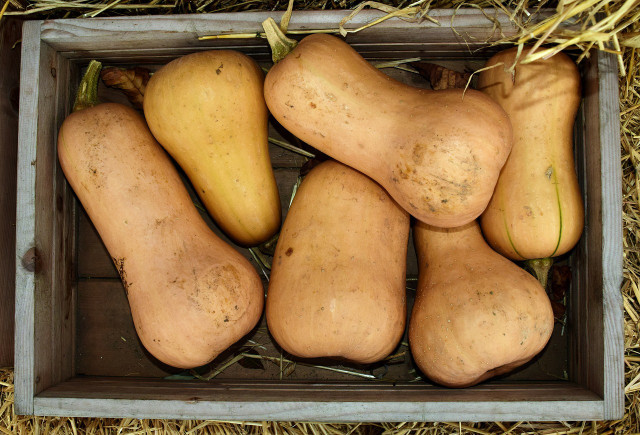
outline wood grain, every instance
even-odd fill
[[[79,378],[64,383],[42,393],[35,398],[36,412],[46,415],[161,418],[208,418],[255,421],[268,420],[324,421],[339,422],[362,421],[481,421],[561,420],[565,416],[577,420],[599,419],[602,415],[602,401],[592,392],[574,384],[532,384],[525,388],[512,384],[500,384],[457,390],[402,384],[384,386],[360,383],[347,383],[218,382],[211,384],[178,381],[170,382],[128,379],[127,383],[104,379],[89,379]]]
[[[578,284],[572,291],[570,324],[571,328],[572,379],[587,387],[604,398],[605,413],[609,419],[621,418],[624,413],[623,319],[622,298],[620,290],[622,279],[622,216],[619,114],[617,67],[614,55],[594,52],[585,66],[583,79],[584,89],[584,100],[579,121],[582,131],[578,134],[584,143],[584,148],[579,151],[577,160],[579,176],[585,197],[585,232],[574,256]]]
[[[35,337],[35,267],[37,262],[30,260],[37,254],[31,250],[35,249],[35,227],[36,205],[35,200],[36,170],[35,166],[38,134],[38,110],[39,106],[41,49],[40,36],[40,21],[27,21],[23,27],[20,82],[30,86],[22,86],[20,92],[20,105],[19,118],[16,223],[16,291],[15,376],[15,412],[20,415],[33,413],[33,399],[35,395],[35,364],[36,354],[40,349],[36,346]],[[26,267],[20,263],[24,258]]]
[[[388,44],[386,51],[371,44],[353,45],[353,47],[367,59],[376,60],[393,60],[420,57],[426,60],[443,59],[459,59],[463,58],[476,59],[485,59],[499,50],[499,48],[482,48],[478,46],[474,48],[473,54],[466,58],[466,53],[451,51],[458,45],[431,44],[419,43],[421,44],[407,43],[400,46]],[[203,46],[201,47],[175,48],[135,49],[126,50],[98,49],[86,50],[82,52],[73,52],[64,56],[74,60],[83,60],[89,57],[106,63],[126,65],[164,64],[180,56],[199,51],[209,50],[214,47]],[[261,62],[268,62],[271,58],[271,53],[265,45],[256,47],[239,45],[227,47],[244,53]]]
[[[0,128],[0,151],[2,155],[0,162],[0,187],[2,191],[0,197],[0,298],[1,302],[0,307],[0,367],[13,366],[14,358],[15,279],[16,191],[18,128],[18,115],[20,47],[14,47],[21,37],[22,20],[8,19],[0,26]]]
[[[254,33],[263,31],[260,23],[270,16],[279,21],[282,12],[269,11],[259,12],[204,14],[181,16],[157,16],[152,20],[145,17],[96,18],[89,22],[85,20],[53,20],[45,22],[42,33],[42,40],[61,52],[68,52],[94,50],[98,47],[112,47],[116,45],[119,50],[133,49],[140,50],[148,48],[156,49],[194,47],[238,46],[250,43],[254,40],[216,40],[198,41],[200,36],[234,33]],[[347,41],[352,44],[393,42],[399,44],[414,42],[425,44],[425,41],[445,42],[451,45],[450,51],[469,55],[475,45],[485,47],[488,41],[494,41],[501,38],[500,32],[495,32],[493,25],[480,11],[473,9],[443,9],[430,11],[429,16],[437,20],[437,24],[427,20],[417,23],[412,23],[398,19],[387,20],[360,32],[348,35]],[[350,11],[342,10],[326,11],[298,11],[292,16],[289,26],[289,30],[336,29],[338,24]],[[385,14],[374,10],[363,10],[344,27],[353,30]],[[514,35],[517,31],[506,14],[500,10],[496,17],[505,36]],[[461,29],[457,34],[453,29]]]
[[[599,134],[602,182],[602,274],[601,281],[603,288],[602,306],[603,310],[604,358],[604,379],[605,419],[621,419],[624,414],[624,336],[623,302],[621,291],[623,276],[622,189],[620,132],[618,76],[618,70],[616,58],[613,54],[597,52],[599,107]]]

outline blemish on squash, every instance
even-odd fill
[[[530,206],[524,206],[525,212],[525,214],[529,217],[533,216],[533,212]]]
[[[553,167],[551,166],[549,166],[545,172],[545,176],[546,176],[548,180],[551,180],[551,178],[553,174]]]
[[[413,149],[412,157],[413,161],[416,165],[421,165],[424,159],[425,151],[426,153],[426,146],[422,144],[416,144]]]
[[[310,103],[310,107],[314,109],[317,107],[315,103],[311,102]]]
[[[286,250],[285,255],[287,256],[291,256],[293,252],[293,248],[291,247],[290,247]]]
[[[115,265],[124,287],[125,291],[128,297],[128,292],[129,288],[132,284],[127,281],[127,276],[125,268],[125,259],[124,257],[119,259],[115,257],[112,257],[112,261],[113,261]]]

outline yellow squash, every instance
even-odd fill
[[[216,50],[191,54],[172,61],[154,74],[147,85],[144,98],[144,113],[152,133],[186,173],[211,216],[234,241],[245,246],[256,245],[270,238],[279,228],[281,216],[279,196],[268,152],[267,111],[263,96],[263,73],[255,61],[238,51]]]
[[[525,64],[518,63],[512,73],[506,70],[516,62],[517,49],[513,48],[499,53],[490,59],[487,66],[497,66],[480,73],[479,88],[497,102],[508,113],[514,132],[514,146],[501,173],[493,196],[481,219],[482,229],[486,238],[494,249],[513,260],[536,259],[558,256],[567,252],[578,242],[583,229],[584,209],[574,165],[573,148],[573,126],[581,98],[580,75],[574,62],[562,52],[548,59]],[[520,58],[528,53],[526,48]]]

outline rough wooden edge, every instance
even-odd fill
[[[225,381],[206,383],[195,381],[167,381],[145,378],[95,378],[77,377],[44,391],[36,397],[36,413],[48,415],[149,418],[271,420],[370,421],[375,414],[375,421],[478,421],[520,419],[544,420],[601,419],[603,414],[603,400],[589,390],[574,383],[542,382],[524,386],[512,383],[497,383],[477,386],[467,390],[449,389],[435,386],[404,383],[397,385],[360,382],[329,382]]]
[[[89,20],[77,19],[65,19],[47,20],[42,26],[43,40],[55,47],[57,42],[65,41],[71,36],[88,38],[99,34],[114,36],[124,30],[131,33],[119,36],[119,41],[127,41],[144,34],[144,39],[160,41],[183,33],[188,34],[191,38],[223,32],[242,33],[263,32],[261,23],[270,16],[279,22],[283,11],[245,11],[240,12],[180,15],[159,15],[150,19],[144,16],[102,17]],[[384,33],[390,29],[410,29],[419,27],[423,28],[446,29],[453,27],[467,28],[479,26],[493,28],[493,23],[478,9],[434,9],[429,12],[429,16],[439,21],[437,24],[425,19],[420,22],[411,22],[399,19],[386,20],[366,30],[366,32]],[[305,10],[296,12],[292,15],[289,25],[289,30],[322,29],[334,29],[343,18],[350,14],[352,10]],[[345,29],[355,29],[385,15],[382,11],[367,9],[359,13],[345,25]],[[496,19],[505,30],[515,28],[507,14],[499,10]],[[554,14],[541,13],[540,18]]]
[[[597,59],[599,94],[599,127],[602,181],[602,266],[604,346],[604,419],[620,419],[624,414],[624,334],[623,303],[621,289],[623,278],[622,185],[620,136],[618,70],[616,58],[613,54],[597,52]]]
[[[603,404],[602,400],[578,401],[517,402],[504,401],[470,402],[308,402],[281,401],[277,402],[229,402],[154,400],[90,399],[35,397],[35,411],[38,415],[117,418],[208,419],[254,421],[274,420],[283,421],[354,422],[367,421],[475,421],[570,421],[599,420],[603,418]]]
[[[33,403],[35,379],[34,370],[35,359],[34,350],[34,300],[35,270],[37,263],[35,256],[35,215],[36,211],[35,196],[36,168],[32,163],[36,158],[41,43],[40,38],[41,21],[32,21],[24,23],[22,42],[20,106],[19,115],[16,232],[16,251],[15,364],[15,413],[20,414],[31,414],[33,410]]]
[[[0,188],[2,192],[0,199],[0,211],[2,215],[0,222],[0,302],[0,367],[13,366],[14,362],[15,275],[16,197],[17,132],[18,120],[13,92],[18,89],[19,83],[20,48],[12,45],[21,38],[22,20],[10,18],[1,26],[0,45],[0,88],[3,101],[0,113],[0,151],[2,155],[2,164],[0,170]]]
[[[283,12],[242,12],[232,13],[157,16],[152,19],[144,17],[97,18],[90,20],[69,19],[49,20],[43,24],[42,39],[59,51],[66,52],[94,49],[96,41],[102,41],[104,46],[125,49],[171,48],[188,46],[199,47],[213,46],[234,41],[241,44],[256,43],[267,46],[266,41],[258,38],[252,39],[218,41],[214,40],[200,41],[197,37],[221,34],[262,32],[261,22],[268,17],[278,20]],[[409,22],[398,19],[390,19],[357,33],[347,35],[347,41],[351,43],[364,43],[381,38],[398,42],[425,41],[425,34],[432,41],[451,41],[459,44],[454,50],[467,53],[486,40],[496,40],[501,37],[500,32],[494,30],[493,23],[480,11],[473,9],[459,10],[444,9],[430,11],[430,16],[439,20],[439,25],[426,20],[419,22]],[[351,11],[335,10],[331,11],[298,11],[294,13],[289,25],[289,30],[322,29],[335,29],[342,18]],[[344,27],[354,29],[385,15],[378,10],[364,10]],[[500,23],[504,35],[514,35],[517,31],[506,14],[500,11],[495,20]]]

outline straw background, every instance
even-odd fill
[[[546,43],[539,51],[540,55],[566,48],[588,49],[592,47],[617,53],[621,73],[619,79],[621,140],[623,180],[624,272],[623,292],[625,316],[625,334],[626,412],[623,420],[603,422],[492,422],[471,424],[459,423],[381,423],[331,424],[280,422],[237,422],[25,417],[13,413],[13,368],[0,368],[0,433],[12,434],[17,433],[101,434],[120,433],[135,434],[162,433],[225,434],[312,434],[316,435],[361,434],[448,434],[452,433],[477,434],[617,434],[640,433],[640,208],[638,203],[640,194],[640,0],[513,0],[509,1],[487,0],[423,0],[412,4],[404,0],[383,0],[382,3],[367,2],[369,6],[381,8],[385,5],[406,9],[400,14],[418,19],[430,9],[472,7],[481,8],[491,15],[496,7],[507,11],[522,31],[513,43]],[[4,16],[17,15],[30,19],[129,15],[228,12],[251,10],[284,10],[288,4],[284,0],[0,0],[0,27]],[[360,4],[359,0],[295,0],[294,10],[352,8]],[[556,9],[557,13],[547,24],[531,24],[527,21],[530,13],[541,7]],[[581,24],[583,29],[570,33],[559,31],[555,25],[568,20]]]

